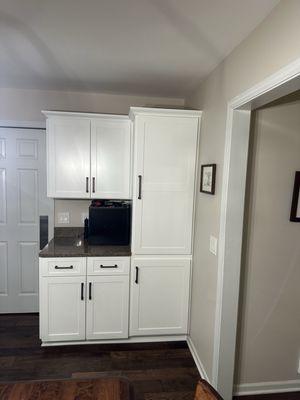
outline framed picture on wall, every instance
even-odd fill
[[[290,219],[290,221],[295,222],[300,222],[300,203],[299,199],[300,181],[300,171],[296,171],[295,176],[293,193],[291,210]]]
[[[215,190],[216,170],[216,164],[207,164],[201,166],[201,173],[200,192],[201,192],[213,195],[215,194]]]

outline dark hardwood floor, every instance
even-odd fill
[[[132,385],[135,400],[193,400],[196,386],[199,376],[196,366],[185,342],[174,342],[127,344],[116,344],[73,346],[41,347],[38,332],[38,314],[15,314],[13,315],[0,315],[0,382],[11,382],[25,380],[59,379],[72,378],[113,377],[117,376],[129,379]],[[276,395],[243,396],[238,399],[242,400],[300,400],[300,393],[284,393]]]
[[[0,382],[30,380],[72,378],[105,377],[120,376],[129,379],[132,384],[135,400],[192,400],[199,375],[186,343],[182,342],[131,344],[118,344],[73,346],[41,347],[38,335],[38,314],[20,314],[18,315],[0,315]]]

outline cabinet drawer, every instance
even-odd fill
[[[89,257],[87,263],[87,274],[90,275],[128,275],[129,273],[130,261],[130,257]]]
[[[86,275],[86,258],[80,258],[82,257],[74,258],[67,258],[61,257],[63,258],[40,258],[40,274],[43,276],[79,276]]]

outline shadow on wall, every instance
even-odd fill
[[[148,0],[166,19],[172,26],[176,30],[186,39],[189,44],[193,46],[194,50],[201,55],[202,61],[205,65],[209,60],[209,65],[213,64],[217,66],[222,59],[222,55],[220,53],[211,43],[203,31],[197,26],[193,22],[190,18],[186,17],[181,13],[177,11],[173,4],[169,1],[153,0]],[[200,80],[193,82],[187,90],[187,92],[191,92],[199,88]]]
[[[38,35],[27,25],[13,16],[6,13],[0,12],[0,40],[2,48],[5,49],[6,56],[11,59],[14,64],[21,66],[24,71],[31,73],[34,78],[36,83],[42,86],[45,85],[45,73],[51,76],[55,79],[57,87],[57,76],[64,77],[59,80],[61,80],[59,89],[67,89],[75,84],[78,88],[90,91],[94,89],[92,86],[80,81],[79,77],[73,72],[72,76],[66,74],[59,62],[50,49]],[[19,84],[24,84],[22,77],[15,77],[13,87]],[[11,82],[5,82],[5,76],[1,76],[2,84],[7,85]],[[29,64],[28,62],[28,51],[31,55]],[[26,53],[26,59],[22,56],[22,52]],[[1,41],[1,37],[6,39]],[[51,81],[46,83],[50,85]],[[22,49],[22,51],[17,50]]]

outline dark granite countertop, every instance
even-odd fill
[[[42,257],[101,257],[107,257],[130,256],[131,252],[130,246],[106,245],[89,245],[86,240],[83,239],[82,230],[69,228],[60,228],[62,229],[55,228],[54,238],[40,251],[39,256]]]

